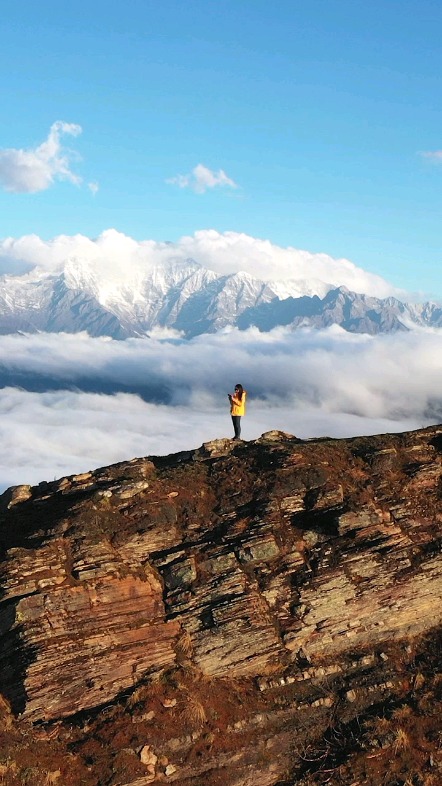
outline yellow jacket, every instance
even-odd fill
[[[236,394],[232,395],[230,400],[231,406],[231,410],[230,408],[231,415],[236,416],[243,416],[245,413],[245,404],[247,393],[245,390],[243,390],[242,399],[237,398]]]

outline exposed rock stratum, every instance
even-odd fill
[[[273,786],[285,783],[373,784],[442,783],[442,667],[440,663],[442,618],[442,426],[414,432],[343,440],[320,439],[304,441],[280,432],[269,432],[250,444],[218,439],[194,451],[165,457],[137,459],[54,482],[11,488],[1,496],[0,705],[0,783],[73,786],[144,786],[149,783],[176,783],[182,786]]]

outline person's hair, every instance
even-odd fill
[[[241,384],[237,384],[236,386],[235,384],[235,391],[238,391],[240,401],[241,399],[242,401],[243,391],[243,387]]]

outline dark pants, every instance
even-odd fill
[[[236,439],[240,439],[241,431],[241,426],[240,422],[241,420],[241,416],[236,416],[232,415],[232,421],[234,429],[234,438]]]

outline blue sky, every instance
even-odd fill
[[[80,125],[82,134],[61,133],[59,143],[79,154],[67,154],[68,168],[81,182],[57,179],[33,193],[0,190],[0,238],[35,233],[44,238],[79,233],[94,237],[111,226],[137,239],[173,240],[201,229],[231,230],[270,239],[272,243],[345,257],[399,286],[442,298],[441,259],[442,159],[421,155],[442,150],[442,77],[440,39],[442,5],[434,2],[373,2],[363,5],[345,1],[281,2],[192,2],[131,0],[110,4],[95,0],[67,4],[23,1],[2,9],[0,60],[0,150],[34,150],[45,141],[55,121]],[[237,185],[220,184],[201,193],[167,180],[190,175],[198,164]],[[87,183],[99,185],[95,196]]]

